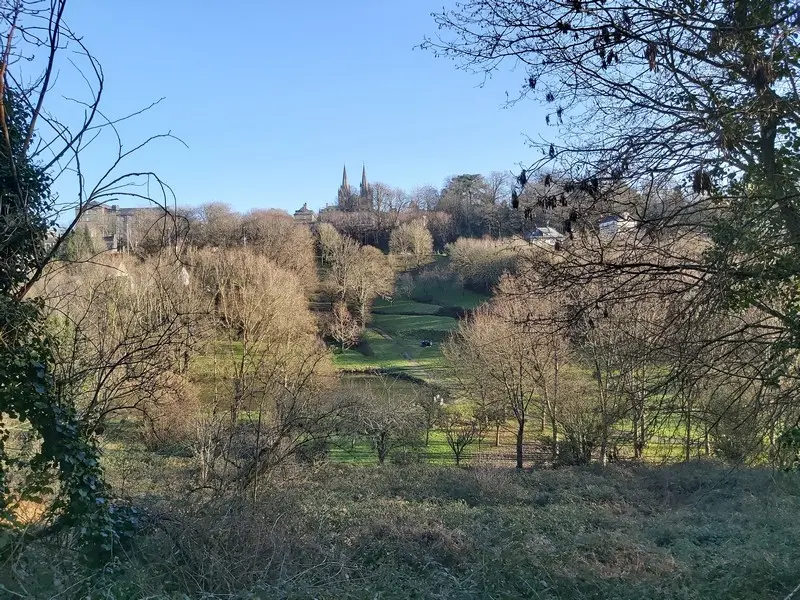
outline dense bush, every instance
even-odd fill
[[[436,299],[450,294],[455,290],[459,290],[463,288],[464,284],[463,278],[457,273],[447,268],[438,265],[434,265],[422,270],[415,279],[410,297],[419,302],[430,302],[435,303]]]
[[[462,278],[466,286],[476,291],[485,293],[491,291],[505,273],[515,274],[518,268],[520,257],[520,252],[527,246],[523,243],[505,240],[459,238],[456,242],[448,245],[446,250],[450,257],[450,267],[452,271]]]
[[[527,473],[489,467],[458,469],[418,465],[377,469],[331,465],[316,471],[313,479],[280,484],[256,502],[228,497],[210,501],[184,494],[179,504],[152,509],[151,528],[137,537],[134,545],[106,570],[85,570],[69,551],[54,552],[46,545],[34,544],[0,570],[0,584],[17,594],[20,581],[27,591],[23,597],[76,599],[121,598],[374,598],[573,598],[766,599],[783,598],[797,585],[800,481],[795,475],[748,469],[734,471],[708,463],[696,462],[664,468],[568,468]]]

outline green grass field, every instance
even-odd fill
[[[333,441],[329,450],[328,457],[332,462],[366,466],[378,464],[377,454],[368,441],[361,440],[350,438],[341,438]],[[445,435],[440,431],[434,430],[430,432],[429,442],[427,446],[423,444],[413,448],[402,447],[395,450],[394,455],[401,455],[405,452],[413,452],[414,456],[430,464],[443,465],[454,464],[453,455],[446,441]]]
[[[390,302],[379,298],[375,303],[372,310],[373,314],[390,315],[390,314],[411,315],[432,315],[437,313],[442,307],[441,305],[419,302],[413,300],[403,299],[397,299]]]
[[[471,310],[488,300],[488,296],[471,291],[472,290],[448,287],[434,286],[426,292],[429,297],[429,301],[433,304]]]
[[[432,383],[441,383],[445,378],[440,344],[458,324],[454,317],[437,315],[443,306],[407,300],[398,300],[391,302],[380,300],[375,303],[371,321],[364,333],[359,346],[334,354],[334,363],[338,369],[343,371],[380,370],[401,373]],[[424,348],[421,344],[422,340],[432,341],[432,346]]]

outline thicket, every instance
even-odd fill
[[[429,597],[578,598],[739,598],[749,600],[783,598],[797,585],[798,480],[769,470],[731,470],[705,462],[667,467],[573,468],[526,473],[489,467],[457,469],[428,466],[369,468],[335,465],[315,470],[312,478],[299,478],[277,485],[256,504],[240,499],[201,500],[196,493],[180,495],[180,504],[156,503],[149,511],[147,532],[137,537],[133,546],[106,570],[85,570],[72,552],[43,542],[29,546],[17,560],[15,573],[0,569],[0,583],[11,593],[37,598],[62,597],[67,599],[175,597],[197,599],[256,596],[295,598]],[[171,473],[162,467],[161,480]]]

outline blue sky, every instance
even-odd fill
[[[75,0],[68,9],[68,21],[103,65],[106,77],[104,109],[109,116],[122,116],[164,96],[162,104],[120,129],[128,147],[149,135],[170,131],[186,143],[160,142],[139,155],[128,167],[154,169],[173,187],[182,206],[223,200],[241,211],[260,206],[293,210],[305,202],[314,209],[334,201],[344,162],[348,166],[351,182],[358,181],[363,160],[370,179],[405,188],[428,184],[440,187],[448,175],[513,169],[516,164],[533,158],[523,135],[541,132],[545,114],[533,102],[504,110],[505,92],[516,93],[524,78],[522,72],[500,74],[481,87],[482,77],[456,70],[454,64],[413,47],[437,30],[429,13],[442,6],[441,2],[354,0],[336,2],[317,0],[301,2],[236,0],[228,3],[181,0],[141,0],[137,1]],[[87,170],[95,175],[107,163],[113,147],[97,143],[84,159]],[[70,193],[64,182],[59,184],[63,198]]]

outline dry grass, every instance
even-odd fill
[[[795,476],[763,470],[733,470],[700,462],[666,467],[592,468],[518,472],[486,465],[462,469],[429,466],[370,468],[330,465],[308,478],[279,486],[254,506],[251,500],[230,498],[199,502],[186,497],[161,500],[162,511],[130,551],[105,573],[94,573],[62,598],[558,598],[771,599],[785,597],[797,584],[800,571],[800,482]],[[88,577],[65,552],[52,559],[51,548],[31,546],[18,561],[18,571],[30,574],[23,582],[31,598],[50,598],[52,581],[75,582]],[[0,583],[15,591],[13,577],[3,571]]]

